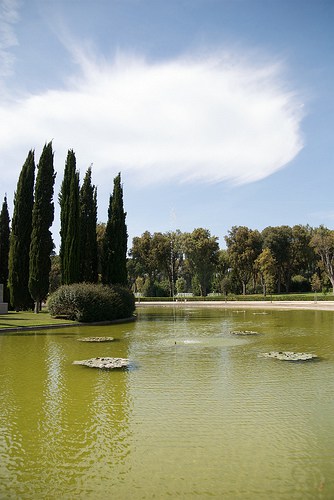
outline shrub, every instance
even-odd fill
[[[290,291],[293,292],[309,292],[311,289],[311,285],[309,280],[303,276],[301,275],[296,275],[292,277],[291,282]]]
[[[65,317],[69,319],[82,322],[107,321],[131,317],[135,309],[135,300],[133,294],[126,288],[116,285],[107,286],[107,285],[84,283],[63,285],[51,295],[48,301],[48,309],[51,315],[55,317]]]
[[[164,297],[169,296],[168,283],[163,281],[162,282],[158,282],[158,281],[153,282],[149,279],[147,279],[144,284],[142,290],[142,292],[144,296],[153,297]]]

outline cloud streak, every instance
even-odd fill
[[[18,44],[18,42],[13,27],[18,19],[18,4],[17,0],[0,0],[0,76],[3,78],[11,74],[14,58],[10,52],[10,49]]]
[[[0,137],[0,155],[5,156],[18,145],[26,151],[53,138],[56,152],[63,165],[68,148],[73,148],[80,159],[87,165],[94,162],[94,177],[102,180],[108,170],[127,172],[133,178],[143,183],[184,182],[213,182],[228,181],[239,184],[260,180],[282,168],[296,156],[303,146],[300,128],[302,115],[300,103],[292,91],[283,85],[283,72],[279,65],[270,64],[254,65],[232,56],[216,55],[206,59],[186,57],[158,63],[151,63],[142,58],[119,54],[111,61],[98,61],[92,56],[86,56],[78,51],[76,57],[82,70],[69,80],[65,89],[55,89],[36,95],[28,95],[13,103],[0,105],[0,121],[7,125]]]

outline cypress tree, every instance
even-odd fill
[[[10,220],[8,210],[7,198],[5,195],[0,216],[0,283],[3,284],[3,298],[4,302],[9,302],[8,275],[9,252],[10,230]]]
[[[123,205],[123,189],[121,183],[121,174],[119,173],[114,180],[113,194],[110,196],[108,214],[108,220],[104,237],[103,244],[102,282],[106,284],[116,284],[127,285],[127,269],[126,265],[127,243],[127,227],[125,222],[126,216]]]
[[[55,177],[53,159],[52,142],[48,142],[43,149],[38,166],[35,189],[35,197],[32,216],[32,227],[30,251],[30,261],[29,290],[31,295],[35,302],[35,313],[39,312],[41,303],[47,295],[49,288],[49,275],[51,267],[51,261],[50,256],[53,249],[53,242],[50,230],[54,217],[54,211],[53,194]]]
[[[33,308],[33,301],[30,294],[28,285],[29,279],[29,252],[31,240],[32,222],[32,214],[34,198],[34,188],[35,168],[34,151],[30,150],[21,171],[17,185],[16,192],[14,196],[14,206],[10,239],[8,284],[10,293],[10,303],[15,310],[24,310]]]
[[[91,282],[96,283],[98,280],[98,261],[97,238],[97,191],[96,186],[93,186],[91,180],[91,174],[92,170],[90,166],[86,173],[80,192],[80,281],[85,282]]]
[[[60,255],[62,278],[62,283],[67,284],[79,282],[80,278],[80,225],[79,221],[80,217],[79,198],[79,173],[76,169],[76,159],[73,150],[69,150],[66,161],[63,180],[59,196],[59,200],[61,212],[61,227],[60,231],[61,239]]]

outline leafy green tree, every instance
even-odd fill
[[[293,275],[303,274],[309,280],[315,269],[315,257],[310,246],[310,242],[312,235],[312,229],[308,226],[296,225],[292,227],[286,226],[267,227],[262,231],[263,243],[263,248],[269,248],[275,260],[276,265],[277,290],[280,294],[282,285],[284,285],[286,292],[290,292],[291,281]]]
[[[186,292],[186,280],[181,275],[176,281],[176,288],[177,294],[181,294]]]
[[[55,176],[54,170],[53,157],[52,142],[48,142],[43,149],[38,166],[35,189],[35,197],[32,215],[32,227],[30,251],[30,257],[29,290],[31,295],[35,302],[35,311],[37,314],[40,310],[41,303],[47,296],[49,289],[49,275],[51,267],[51,263],[50,256],[53,249],[53,242],[50,230],[54,217],[54,211],[53,196]]]
[[[137,277],[135,281],[135,285],[134,288],[135,292],[142,294],[144,287],[145,281],[143,277]]]
[[[168,284],[168,291],[170,296],[174,295],[176,283],[183,260],[182,244],[180,231],[163,233],[157,232],[152,235],[147,231],[140,237],[135,237],[130,252],[130,258],[129,267],[132,282],[136,282],[137,277],[144,277],[148,291],[157,281],[161,284],[167,280]],[[156,286],[154,290],[159,290]],[[161,290],[164,296],[164,290]]]
[[[321,280],[318,274],[316,273],[314,273],[311,279],[311,288],[315,295],[315,301],[317,297],[317,293],[320,292],[322,284],[321,285]]]
[[[292,271],[294,275],[300,275],[304,277],[306,281],[310,282],[312,275],[316,272],[317,266],[317,260],[315,252],[310,244],[313,233],[313,229],[307,225],[296,225],[292,227],[291,264]]]
[[[96,283],[98,280],[98,258],[97,235],[97,191],[96,186],[92,186],[91,177],[92,170],[90,166],[86,173],[80,192],[80,281]]]
[[[174,296],[176,288],[176,282],[179,276],[182,271],[183,265],[183,244],[181,231],[177,230],[178,231],[169,232],[165,233],[164,236],[166,240],[165,249],[161,257],[161,262],[163,266],[164,271],[168,280],[169,286],[170,296]],[[184,279],[185,283],[184,287],[186,287],[186,281],[184,277],[181,277]]]
[[[265,296],[269,293],[273,293],[275,288],[276,263],[274,258],[269,248],[265,248],[257,258],[255,262],[255,265],[259,275],[263,291],[263,295]]]
[[[178,272],[183,256],[181,249],[180,232],[178,231],[174,232],[161,233],[159,232],[153,234],[151,242],[151,253],[160,275],[160,281],[166,278],[168,282],[169,294],[170,296],[174,296],[175,292],[175,283],[178,276]]]
[[[127,227],[125,222],[126,216],[123,204],[123,189],[121,183],[121,177],[120,173],[114,179],[113,195],[110,196],[108,214],[108,218],[103,243],[102,283],[107,284],[112,284],[127,285],[128,281],[127,274]]]
[[[162,279],[161,271],[157,253],[155,250],[153,240],[154,236],[149,231],[145,231],[142,236],[133,238],[132,247],[130,251],[130,260],[128,264],[128,268],[130,272],[130,278],[133,283],[137,284],[137,279],[142,277],[143,285],[140,292],[147,296],[155,296],[154,282]]]
[[[3,300],[8,303],[10,298],[9,296],[8,281],[8,265],[9,259],[10,225],[10,221],[8,209],[7,198],[5,195],[0,215],[0,283],[3,284]]]
[[[56,291],[62,284],[61,268],[59,255],[51,255],[51,267],[49,275],[50,284],[49,287],[49,293],[52,293]]]
[[[31,241],[32,221],[32,214],[34,199],[34,188],[35,168],[34,151],[30,150],[20,173],[14,198],[14,206],[10,239],[8,284],[10,293],[10,303],[15,310],[24,310],[33,308],[33,301],[30,294],[28,285],[29,279],[29,254]]]
[[[294,292],[298,292],[300,293],[305,292],[309,292],[311,289],[311,283],[309,279],[308,279],[303,275],[299,274],[292,276],[291,283],[291,291]]]
[[[104,222],[98,222],[96,225],[96,229],[97,251],[97,269],[99,280],[100,280],[102,273],[103,251],[103,246],[104,236],[106,232],[106,223]]]
[[[132,261],[134,263],[132,267],[133,269],[134,279],[139,276],[144,277],[149,277],[152,282],[154,282],[158,275],[159,271],[159,266],[156,257],[156,255],[153,251],[153,246],[152,241],[153,237],[149,231],[145,231],[142,236],[133,238],[132,247],[129,253]]]
[[[252,230],[244,226],[233,226],[225,240],[227,244],[227,250],[230,264],[242,285],[243,295],[246,295],[246,288],[251,278],[255,276],[255,261],[261,252],[262,246],[261,234],[256,230]]]
[[[80,218],[79,193],[79,173],[76,169],[76,158],[73,150],[69,150],[67,156],[64,173],[64,176],[59,196],[61,229],[60,230],[61,241],[60,250],[60,256],[62,275],[62,284],[69,284],[80,281]]]
[[[269,248],[276,262],[276,270],[277,292],[281,294],[282,285],[285,285],[286,292],[289,292],[289,286],[290,282],[289,278],[292,276],[291,259],[291,253],[292,231],[291,227],[287,226],[277,226],[275,227],[269,226],[262,231],[263,243],[263,248]]]
[[[230,281],[230,264],[228,254],[226,249],[220,249],[218,253],[218,257],[217,264],[215,268],[213,280],[213,287],[215,291],[222,293],[226,295],[230,290],[231,286]]]
[[[201,289],[201,285],[197,274],[193,274],[191,278],[191,286],[192,292],[194,296],[203,296],[202,290]]]
[[[217,237],[211,235],[207,229],[197,228],[191,233],[183,233],[183,246],[186,257],[192,276],[193,285],[197,280],[200,293],[201,296],[206,296],[208,292],[210,283],[211,282],[215,267],[217,265],[219,248]]]
[[[324,270],[331,283],[334,294],[334,231],[329,229],[324,226],[321,226],[315,230],[310,242],[311,247],[313,248],[320,259]]]

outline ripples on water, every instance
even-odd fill
[[[0,499],[45,499],[166,498],[283,499],[334,499],[334,434],[333,411],[334,368],[333,315],[327,312],[275,311],[265,315],[244,311],[209,309],[186,309],[178,312],[165,308],[140,313],[137,324],[52,331],[48,335],[0,336],[0,402],[1,416],[0,439]],[[72,361],[96,356],[113,356],[128,357],[135,362],[136,368],[128,371],[103,372],[72,365]],[[314,352],[324,358],[318,363],[287,363],[259,357],[259,353],[277,349]],[[77,343],[77,338],[85,335],[113,336],[121,341],[108,344]],[[260,335],[244,338],[230,334],[235,330],[254,330]]]

